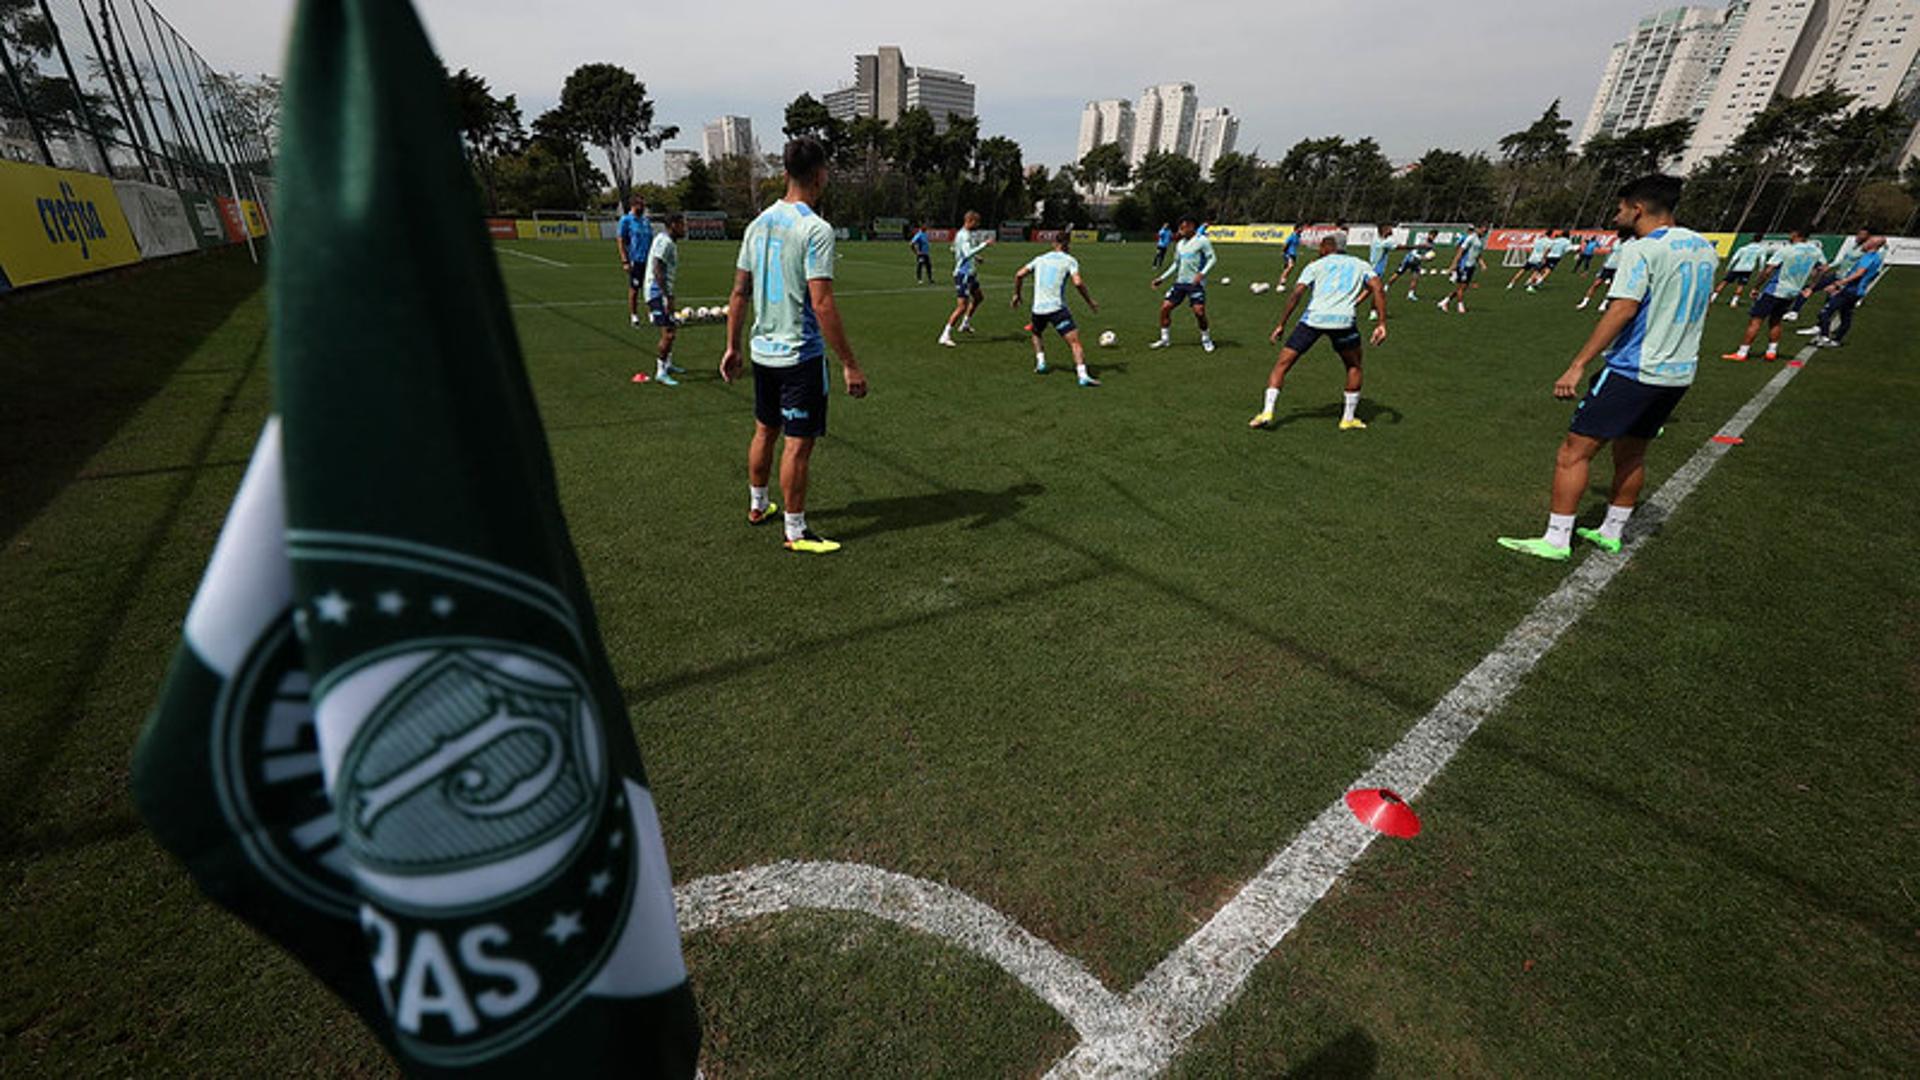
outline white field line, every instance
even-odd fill
[[[1229,902],[1126,995],[1142,1022],[1135,1029],[1105,1042],[1087,1041],[1056,1063],[1047,1075],[1059,1077],[1154,1075],[1164,1069],[1194,1033],[1217,1017],[1237,996],[1256,965],[1268,955],[1379,835],[1361,824],[1338,797]],[[1388,787],[1409,799],[1421,794],[1484,720],[1497,712],[1559,638],[1592,607],[1599,595],[1731,448],[1709,440],[1642,506],[1629,539],[1617,555],[1594,553],[1587,558],[1404,736],[1349,788]],[[1740,436],[1801,369],[1786,365],[1718,431],[1721,436]],[[1804,363],[1814,350],[1810,345],[1796,359]]]
[[[859,864],[783,862],[697,879],[674,890],[680,927],[684,935],[789,910],[840,910],[869,914],[952,942],[998,964],[1063,1015],[1084,1041],[1049,1070],[1048,1077],[1136,1077],[1160,1074],[1191,1039],[1235,1000],[1253,971],[1368,848],[1378,835],[1358,822],[1344,804],[1344,790],[1213,917],[1123,996],[1114,994],[1084,967],[996,910],[948,886]],[[1409,800],[1421,794],[1486,718],[1494,715],[1565,632],[1590,610],[1604,589],[1731,448],[1709,440],[1639,508],[1620,554],[1591,553],[1387,753],[1348,787],[1391,787]],[[1786,364],[1716,434],[1739,438],[1801,369]],[[1808,345],[1794,360],[1804,364],[1816,350]]]
[[[606,299],[598,300],[540,301],[522,301],[509,304],[512,308],[523,309],[625,306],[625,299]],[[926,291],[924,287],[857,290],[835,290],[835,298],[864,296],[895,295]],[[730,299],[728,295],[713,296],[675,296],[676,302],[704,302],[719,303]]]
[[[503,253],[530,260],[543,265],[555,267],[571,267],[576,265],[508,248],[497,248]]]

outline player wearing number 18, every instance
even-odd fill
[[[1502,546],[1544,559],[1568,560],[1575,516],[1587,484],[1591,460],[1604,445],[1613,445],[1614,481],[1604,520],[1599,529],[1579,529],[1578,535],[1606,551],[1616,552],[1644,482],[1644,452],[1696,376],[1700,335],[1712,294],[1718,255],[1712,242],[1673,223],[1683,181],[1671,176],[1648,175],[1621,188],[1615,225],[1636,237],[1620,247],[1619,267],[1608,293],[1609,306],[1588,339],[1552,387],[1556,398],[1573,399],[1587,364],[1604,351],[1605,366],[1579,403],[1557,455],[1546,534],[1534,538],[1499,537]]]

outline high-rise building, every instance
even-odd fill
[[[1130,161],[1136,165],[1152,151],[1192,156],[1194,127],[1198,109],[1197,98],[1193,83],[1163,83],[1145,89],[1135,109],[1135,124]]]
[[[700,152],[689,149],[670,148],[663,151],[664,180],[667,185],[676,184],[685,179],[689,172],[692,162],[701,158]]]
[[[932,113],[937,130],[946,131],[949,115],[975,116],[975,86],[958,73],[930,68],[917,69],[907,65],[899,46],[880,46],[875,53],[854,56],[854,84],[825,93],[821,98],[831,116],[846,122],[858,117],[875,117],[888,124],[896,122],[903,111],[920,106]]]
[[[1124,153],[1131,154],[1135,124],[1132,104],[1124,99],[1106,99],[1087,103],[1083,109],[1075,160],[1080,160],[1095,147],[1110,143],[1118,143]]]
[[[1723,9],[1691,6],[1668,9],[1642,18],[1630,37],[1612,47],[1603,77],[1578,139],[1581,146],[1594,137],[1615,136],[1642,128],[1690,118],[1701,87],[1718,53],[1726,14]]]
[[[703,150],[706,161],[710,164],[716,163],[723,158],[733,156],[756,156],[757,150],[752,133],[750,118],[739,116],[723,116],[705,124],[703,134]]]
[[[933,116],[936,131],[944,133],[953,118],[967,119],[975,116],[975,87],[959,73],[924,67],[910,68],[907,81],[905,107],[923,109]]]
[[[1199,165],[1203,177],[1211,175],[1214,164],[1221,156],[1234,151],[1240,121],[1226,107],[1211,107],[1197,110],[1191,155]]]

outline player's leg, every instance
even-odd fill
[[[1607,440],[1570,431],[1556,452],[1550,496],[1550,512],[1546,529],[1541,536],[1524,538],[1502,537],[1497,540],[1503,548],[1562,562],[1570,557],[1575,515],[1588,482],[1591,460]],[[1591,401],[1594,392],[1590,390],[1588,402],[1583,402],[1583,408]]]
[[[984,293],[979,284],[976,277],[970,275],[968,279],[968,288],[965,314],[958,328],[963,332],[972,333],[974,329],[972,324],[973,316],[978,310],[984,298]]]
[[[1035,357],[1035,374],[1046,374],[1049,369],[1046,361],[1043,336],[1044,324],[1041,316],[1035,315],[1030,323],[1030,331],[1031,342]]]
[[[1764,358],[1769,361],[1777,359],[1779,342],[1783,332],[1783,321],[1787,312],[1783,310],[1778,310],[1768,319],[1768,343]],[[1785,307],[1784,303],[1781,308]]]
[[[950,347],[957,347],[952,335],[955,327],[967,313],[970,297],[963,283],[956,276],[956,303],[941,332],[938,343]]]
[[[678,385],[673,376],[672,349],[677,336],[677,329],[671,322],[669,317],[668,324],[660,327],[660,336],[657,348],[655,381],[670,386]]]
[[[769,489],[775,445],[779,435],[779,429],[757,419],[755,429],[748,450],[748,464],[750,491],[749,525],[758,525],[770,519],[780,508],[769,499]]]
[[[1757,300],[1740,344],[1734,352],[1723,355],[1721,359],[1743,361],[1747,359],[1752,344],[1758,336],[1766,318],[1763,309],[1763,299]]]
[[[1196,298],[1189,303],[1199,330],[1201,343],[1203,350],[1210,353],[1214,351],[1215,345],[1210,335],[1210,323],[1207,314],[1205,301]]]
[[[1614,478],[1604,519],[1598,528],[1576,528],[1575,534],[1607,552],[1618,552],[1621,548],[1624,530],[1634,511],[1645,480],[1644,458],[1650,439],[1636,434],[1615,439],[1612,443]],[[1664,410],[1659,418],[1664,422]]]
[[[811,459],[817,439],[827,433],[830,370],[823,355],[781,370],[782,381],[780,398],[784,422],[784,444],[781,463],[781,488],[787,504],[783,514],[785,545],[789,550],[807,553],[829,553],[840,549],[838,543],[821,537],[810,529],[806,519]]]
[[[1282,348],[1270,373],[1260,412],[1248,422],[1250,427],[1263,428],[1272,425],[1278,398],[1283,388],[1287,374],[1300,357],[1301,351],[1293,346],[1294,339],[1290,338],[1288,344]],[[1296,328],[1295,335],[1299,334],[1301,328]]]
[[[1338,352],[1346,371],[1346,381],[1343,396],[1343,411],[1339,430],[1352,430],[1365,429],[1367,425],[1357,417],[1356,413],[1361,397],[1363,382],[1363,351],[1361,346],[1356,342]]]
[[[630,279],[628,294],[629,306],[630,324],[636,328],[640,326],[639,310],[641,290],[638,284]]]
[[[1166,348],[1170,343],[1170,333],[1171,313],[1177,305],[1169,293],[1168,297],[1163,298],[1158,315],[1159,336],[1157,340],[1149,345],[1149,349]]]
[[[1100,385],[1099,381],[1092,376],[1087,366],[1083,344],[1076,326],[1070,323],[1064,326],[1056,325],[1069,347],[1074,359],[1078,385],[1085,387],[1096,387]]]

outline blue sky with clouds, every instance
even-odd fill
[[[1080,109],[1089,98],[1136,97],[1146,84],[1193,81],[1203,105],[1225,105],[1241,118],[1239,149],[1276,157],[1300,137],[1373,135],[1395,161],[1411,160],[1433,146],[1483,150],[1536,116],[1556,96],[1575,123],[1584,117],[1610,45],[1659,4],[1643,0],[1442,0],[1420,4],[1374,0],[1329,4],[1287,0],[1170,3],[1165,0],[1010,2],[987,0],[960,6],[854,0],[800,5],[744,0],[715,8],[705,21],[679,14],[699,7],[602,0],[416,0],[436,46],[449,67],[479,71],[499,93],[516,93],[529,119],[552,104],[567,73],[580,62],[611,61],[637,72],[650,88],[660,121],[684,129],[676,145],[697,146],[700,125],[721,113],[748,115],[764,148],[777,146],[782,107],[803,90],[817,94],[852,79],[852,56],[883,43],[902,45],[908,63],[959,70],[976,83],[983,131],[1019,140],[1030,163],[1059,164],[1074,153]],[[292,0],[156,0],[158,7],[221,70],[279,71]],[[638,174],[657,179],[660,155],[647,155]]]

